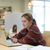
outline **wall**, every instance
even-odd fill
[[[10,14],[5,17],[5,27],[6,31],[10,31],[10,30],[13,26],[15,23],[17,26],[18,31],[20,31],[23,27],[22,28],[21,17],[22,13],[21,13],[14,12]]]
[[[7,16],[5,16],[5,29],[8,31],[11,29],[14,24],[17,24],[18,28],[18,30],[21,30],[22,29],[21,16],[22,14],[26,12],[30,12],[31,13],[33,11],[29,10],[28,11],[28,7],[27,3],[28,5],[28,0],[0,0],[0,7],[8,6],[12,6],[12,11],[13,9],[12,13],[11,13]]]
[[[21,15],[24,11],[24,0],[0,0],[0,7],[11,6],[12,8],[12,13],[8,14],[8,16],[5,16],[5,29],[8,31],[11,29],[14,24],[17,24],[18,28],[18,30],[21,30],[22,26],[21,25]]]
[[[29,11],[28,6],[29,0],[23,0],[26,2],[24,2],[25,4],[25,8],[24,12],[27,12],[32,13],[32,9],[30,10]]]
[[[5,6],[12,6],[12,9],[18,12],[23,12],[24,10],[24,0],[0,0],[0,7]]]

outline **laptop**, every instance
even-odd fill
[[[10,40],[6,40],[6,36],[5,31],[0,31],[0,45],[8,46],[9,47],[19,46],[23,45],[19,43],[14,43]]]

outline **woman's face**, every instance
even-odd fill
[[[22,23],[24,28],[26,28],[30,25],[30,21],[29,21],[24,17],[22,17]]]

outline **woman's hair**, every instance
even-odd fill
[[[36,22],[32,15],[33,14],[27,13],[23,14],[22,17],[25,17],[28,21],[32,20],[32,23],[35,24],[36,24]]]
[[[32,14],[28,13],[26,13],[21,16],[24,17],[29,21],[34,19],[33,18]]]
[[[17,32],[17,25],[13,25],[12,32]]]
[[[34,18],[33,20],[33,24],[36,24],[36,20]]]

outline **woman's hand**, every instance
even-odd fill
[[[17,43],[17,38],[11,38],[12,42]]]

